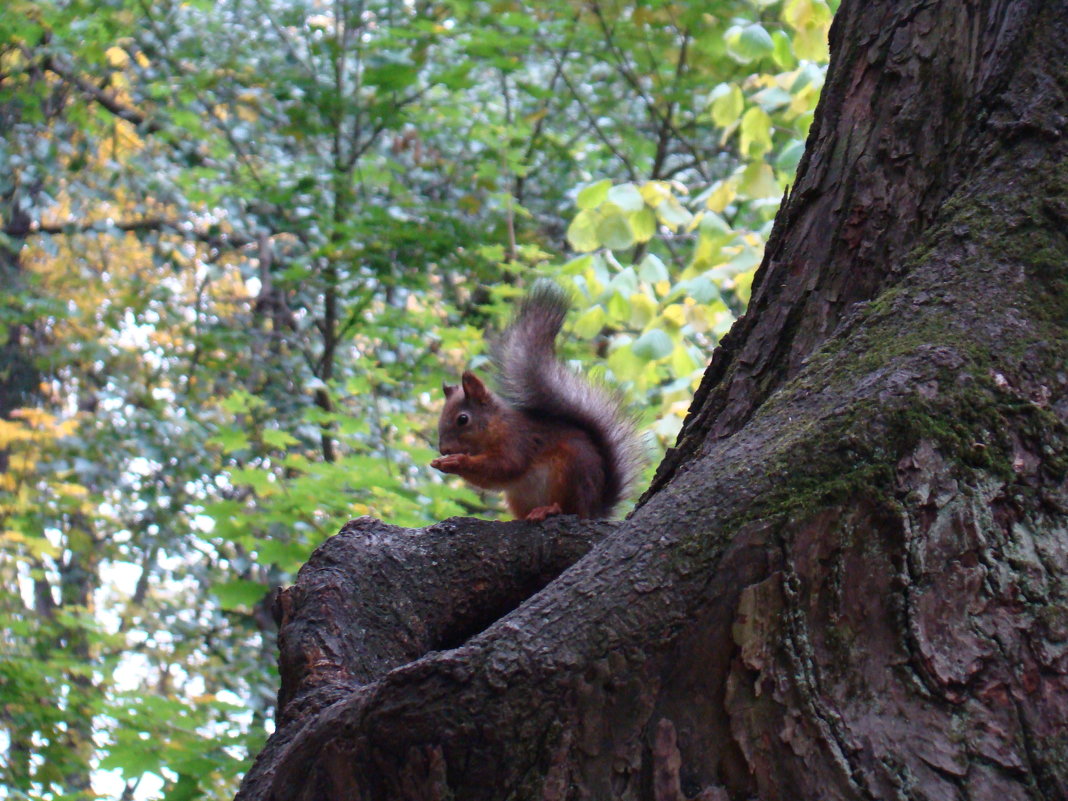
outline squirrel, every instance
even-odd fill
[[[460,386],[442,385],[446,401],[439,422],[439,457],[430,462],[437,470],[458,475],[477,488],[503,490],[509,509],[517,519],[542,520],[553,514],[573,514],[583,518],[605,518],[628,493],[638,470],[640,448],[634,424],[618,396],[576,374],[555,356],[555,340],[571,304],[566,292],[552,281],[537,282],[520,304],[511,323],[490,349],[498,377],[498,393],[491,391],[475,373],[464,371]]]

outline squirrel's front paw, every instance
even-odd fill
[[[430,466],[443,472],[450,473],[455,472],[463,467],[467,458],[465,454],[450,454],[433,459]]]

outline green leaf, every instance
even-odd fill
[[[240,501],[226,499],[228,500],[221,500],[205,505],[203,509],[203,513],[216,520],[226,519],[240,514],[244,508]]]
[[[580,210],[593,209],[600,205],[607,197],[612,186],[611,180],[605,179],[586,186],[577,193],[576,204]]]
[[[259,563],[269,565],[275,565],[284,570],[295,571],[307,560],[310,549],[307,545],[297,542],[285,542],[275,539],[259,540],[256,544],[256,555]]]
[[[584,339],[590,339],[599,334],[605,324],[606,316],[604,308],[599,305],[595,305],[579,316],[574,325],[574,332],[577,337]]]
[[[231,611],[244,607],[251,607],[261,601],[268,592],[268,588],[264,585],[256,582],[240,579],[235,579],[225,582],[217,583],[212,586],[212,591],[219,600],[223,609]]]
[[[468,88],[474,85],[475,81],[470,75],[474,64],[468,60],[450,69],[445,70],[437,75],[437,80],[446,87],[452,90],[459,90]]]
[[[635,238],[626,217],[618,213],[612,213],[605,216],[597,223],[596,234],[601,243],[606,247],[613,250],[623,250],[634,244]]]
[[[691,298],[696,302],[702,304],[707,304],[720,299],[720,292],[714,283],[708,278],[704,276],[699,276],[688,281],[680,283],[677,288],[687,296]]]
[[[608,366],[614,374],[626,379],[632,379],[638,376],[646,366],[646,361],[636,356],[625,337],[620,340],[620,345],[611,351],[607,359]]]
[[[635,293],[630,297],[631,313],[629,324],[635,328],[644,328],[653,320],[657,313],[658,305],[655,300],[642,293]]]
[[[800,140],[794,140],[780,152],[775,161],[776,168],[785,173],[792,174],[796,171],[797,166],[804,152],[804,143]]]
[[[762,257],[762,249],[758,250],[750,247],[744,247],[740,252],[729,260],[728,264],[733,274],[746,272],[759,264]]]
[[[272,447],[283,449],[293,445],[299,444],[299,440],[288,433],[277,429],[265,429],[262,433],[262,437],[265,443]]]
[[[763,26],[758,23],[753,23],[744,27],[733,27],[728,30],[726,36],[728,54],[738,62],[745,64],[772,54],[776,48],[771,36]]]
[[[702,236],[706,236],[713,239],[725,241],[733,237],[735,233],[728,223],[718,214],[712,211],[705,211],[701,216],[699,227],[700,232]]]
[[[388,91],[396,91],[413,84],[418,76],[418,69],[413,65],[398,63],[393,63],[366,69],[363,78],[363,84],[370,86],[377,86]]]
[[[183,109],[179,109],[171,112],[169,119],[177,126],[184,129],[189,132],[194,132],[199,133],[202,126],[202,121],[201,116],[190,110]]]
[[[591,267],[593,260],[593,256],[588,254],[570,260],[562,266],[562,270],[564,274],[573,276],[582,274]]]
[[[635,239],[638,242],[647,242],[656,234],[657,226],[657,221],[655,212],[647,206],[643,206],[641,210],[628,216],[627,218]]]
[[[572,221],[567,230],[567,239],[572,248],[579,253],[595,250],[602,244],[597,231],[597,218],[590,210],[583,210],[578,213]]]
[[[773,86],[762,90],[754,94],[751,99],[759,105],[762,109],[770,114],[787,106],[792,102],[793,96],[785,90],[777,86]]]
[[[638,265],[638,274],[641,279],[650,284],[654,284],[664,281],[670,280],[670,276],[666,267],[661,259],[654,254],[647,254]]]
[[[195,799],[202,798],[204,794],[198,779],[194,776],[185,773],[181,773],[176,783],[169,789],[164,797],[164,801],[192,801]]]
[[[728,128],[738,122],[744,108],[744,97],[740,88],[735,84],[720,84],[713,92],[714,98],[711,103],[710,111],[713,122],[719,127]]]
[[[685,227],[691,223],[693,216],[690,212],[683,207],[675,197],[669,196],[662,201],[656,208],[656,214],[663,223],[673,228]]]
[[[222,449],[224,453],[230,453],[247,448],[250,443],[248,435],[243,431],[236,429],[224,429],[208,440],[209,443],[219,445]]]
[[[481,257],[489,261],[499,262],[505,260],[505,247],[501,244],[486,244],[478,247],[478,252]]]
[[[161,753],[149,742],[141,741],[111,745],[106,757],[101,760],[99,767],[104,770],[112,770],[119,769],[126,779],[136,779],[148,771],[157,772],[161,764]]]
[[[244,390],[239,389],[231,392],[231,394],[221,401],[220,405],[227,411],[233,414],[243,413],[252,409],[258,408],[264,405],[263,401]]]
[[[791,85],[789,91],[792,95],[796,95],[810,86],[822,87],[825,78],[824,69],[814,64],[809,63],[801,67],[797,72],[797,76]]]
[[[674,375],[685,376],[693,372],[699,366],[692,357],[688,349],[681,344],[673,349],[671,361],[671,370]]]
[[[615,293],[618,296],[628,301],[635,294],[639,292],[639,279],[637,273],[633,267],[627,267],[618,272],[609,282],[608,291]]]
[[[781,192],[773,170],[770,165],[760,162],[755,162],[747,166],[742,175],[742,179],[739,185],[739,191],[751,198],[775,198],[780,196]]]
[[[630,318],[630,304],[627,296],[622,292],[617,289],[609,298],[607,304],[607,310],[609,319],[615,323],[624,324],[628,322]]]
[[[235,484],[246,484],[252,487],[258,495],[265,496],[276,493],[280,487],[273,481],[273,475],[265,470],[254,468],[238,468],[230,471],[230,481]]]
[[[775,47],[774,46],[773,58],[777,65],[783,70],[788,70],[794,68],[798,60],[794,57],[791,39],[787,33],[781,30],[777,30],[772,35]]]
[[[761,107],[753,106],[743,116],[740,129],[740,148],[743,154],[751,158],[758,158],[772,148],[771,132],[772,122],[771,118]]]
[[[644,333],[632,344],[631,349],[635,355],[646,361],[654,361],[668,356],[674,350],[674,343],[667,333],[659,329],[654,329]]]
[[[633,183],[626,183],[611,188],[607,194],[607,200],[615,205],[624,212],[633,213],[642,210],[645,206],[645,202],[639,189]]]

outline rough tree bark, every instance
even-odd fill
[[[966,3],[844,0],[832,29],[832,67],[795,187],[781,210],[747,314],[715,354],[678,443],[635,512],[624,522],[594,529],[564,518],[539,526],[454,520],[422,531],[399,531],[373,521],[354,523],[316,553],[278,603],[282,642],[279,728],[245,779],[239,799],[649,799],[1065,799],[1068,793],[1068,165],[1068,6],[1039,0],[972,0]]]

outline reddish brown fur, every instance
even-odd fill
[[[473,373],[464,373],[463,389],[446,387],[446,402],[439,427],[439,446],[443,455],[431,462],[438,470],[459,475],[468,482],[483,489],[504,490],[509,508],[517,518],[540,520],[550,514],[561,513],[589,517],[602,515],[605,474],[603,460],[586,431],[564,422],[536,419],[503,403]],[[465,415],[465,423],[459,424],[460,415]]]

